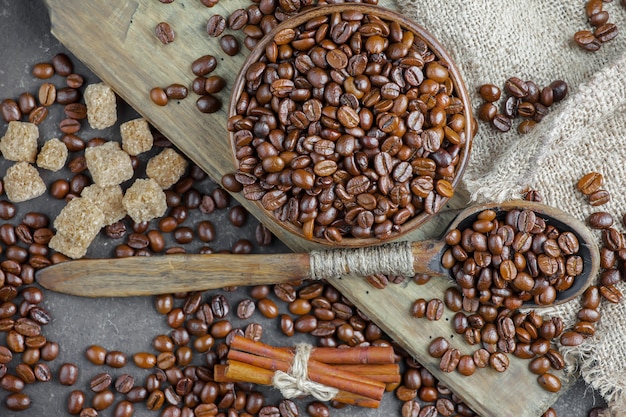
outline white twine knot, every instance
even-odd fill
[[[308,377],[308,363],[311,352],[313,348],[310,344],[301,343],[296,345],[294,358],[289,373],[281,371],[276,371],[272,380],[272,385],[279,390],[285,398],[294,398],[306,395],[310,395],[321,401],[330,401],[338,394],[338,389],[331,387],[312,381]]]
[[[415,275],[411,242],[396,242],[379,246],[310,252],[310,278],[318,280],[329,278],[334,278],[350,274],[361,276],[366,276],[378,274],[394,275],[408,277]]]

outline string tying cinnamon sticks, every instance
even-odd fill
[[[217,381],[249,382],[275,386],[280,389],[284,396],[290,398],[305,395],[311,395],[323,401],[331,399],[345,403],[368,407],[378,407],[387,383],[400,382],[399,367],[394,362],[393,347],[362,347],[342,349],[332,348],[314,348],[307,344],[299,345],[295,349],[277,348],[236,335],[232,340],[227,358],[228,362],[226,366],[216,366],[214,372]],[[325,359],[335,365],[324,363],[317,359]]]
[[[279,371],[275,372],[272,381],[272,385],[279,390],[284,397],[289,399],[300,397],[306,395],[310,395],[321,401],[329,401],[336,397],[339,390],[335,388],[311,381],[308,377],[308,363],[312,348],[311,344],[301,343],[296,346],[294,358],[289,372],[285,372]]]

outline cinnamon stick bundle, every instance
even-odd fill
[[[317,348],[312,350],[308,363],[308,378],[312,381],[334,388],[354,396],[366,398],[376,402],[381,401],[387,382],[399,382],[399,368],[394,363],[393,348],[373,347],[371,351],[367,348],[351,348],[347,349],[325,348]],[[294,358],[294,349],[277,348],[236,335],[231,342],[230,349],[227,357],[230,363],[241,363],[266,370],[260,378],[265,378],[276,371],[289,372]],[[233,372],[241,370],[241,366],[237,364],[226,378],[233,378]],[[376,363],[376,368],[366,370],[370,361]],[[321,362],[319,358],[331,361],[335,366]],[[339,362],[337,357],[341,358],[344,362]],[[364,399],[359,399],[362,404]],[[392,365],[387,367],[381,365]],[[240,376],[245,377],[245,373]]]
[[[275,372],[270,370],[233,360],[229,360],[227,365],[215,365],[214,376],[216,382],[248,382],[260,385],[271,385]],[[339,390],[338,394],[335,396],[334,400],[345,404],[371,408],[378,408],[381,402],[362,396],[344,391]]]

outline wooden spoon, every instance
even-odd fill
[[[112,296],[132,296],[207,290],[229,286],[239,286],[282,283],[311,277],[311,255],[307,253],[289,254],[240,255],[226,254],[192,255],[188,254],[147,257],[134,257],[118,259],[84,259],[56,264],[38,271],[35,277],[42,286],[51,290],[75,295],[91,297]],[[561,231],[572,231],[578,238],[580,245],[579,255],[584,259],[584,269],[571,288],[558,294],[555,304],[567,301],[581,294],[597,274],[599,266],[599,252],[593,235],[582,222],[557,209],[536,203],[524,201],[513,201],[500,204],[477,205],[465,209],[453,221],[447,230],[469,228],[481,211],[491,209],[502,214],[513,209],[531,209]],[[449,271],[442,266],[441,258],[446,248],[445,240],[439,239],[411,243],[414,272],[449,277]],[[379,247],[382,251],[392,250],[391,243]],[[353,253],[360,249],[342,249],[347,253]],[[354,272],[345,266],[346,274]],[[391,273],[381,269],[380,273]]]

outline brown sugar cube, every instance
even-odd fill
[[[85,158],[94,183],[104,186],[118,185],[127,180],[133,177],[134,173],[130,156],[120,148],[119,143],[111,141],[98,146],[85,149]]]
[[[4,178],[4,186],[6,194],[9,200],[13,202],[23,202],[37,197],[45,193],[46,186],[39,174],[38,170],[32,165],[27,162],[21,161],[8,168]]]
[[[117,115],[116,96],[112,89],[104,83],[89,84],[84,91],[84,99],[87,109],[87,118],[90,126],[94,129],[104,129],[113,126],[117,120]]]
[[[38,167],[52,171],[58,171],[63,168],[68,156],[68,150],[66,145],[58,139],[54,138],[45,142],[37,157],[36,163]]]
[[[149,160],[146,167],[146,175],[150,178],[154,179],[163,189],[167,189],[176,183],[184,174],[188,164],[187,160],[181,155],[171,148],[166,148],[160,153]]]
[[[32,123],[16,121],[11,121],[5,134],[0,140],[0,150],[5,159],[13,161],[25,161],[34,164],[37,154],[39,131],[38,126]]]
[[[148,122],[142,118],[131,120],[120,125],[120,130],[122,141],[122,149],[126,151],[129,155],[135,156],[151,149],[154,141]]]
[[[104,226],[105,217],[104,213],[88,199],[80,197],[70,200],[55,219],[53,224],[57,232],[48,244],[51,248],[68,256],[74,259],[84,256],[89,246],[100,230]]]
[[[167,207],[165,193],[154,179],[137,179],[130,188],[127,189],[122,201],[125,208],[128,214],[134,222],[139,223],[145,221],[149,221],[155,218],[163,216]]]
[[[126,211],[122,205],[123,193],[122,189],[119,185],[107,186],[102,186],[97,184],[93,184],[83,189],[80,196],[90,201],[91,201],[93,205],[99,208],[104,213],[104,227],[120,220],[126,216]]]

